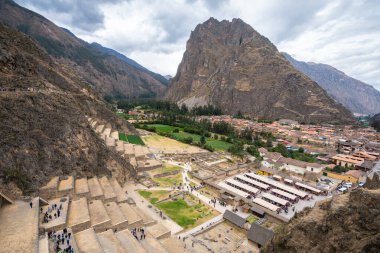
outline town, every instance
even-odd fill
[[[0,253],[231,253],[380,252],[380,93],[379,36],[380,4],[373,1],[174,1],[60,1],[0,0]]]
[[[198,134],[186,128],[155,123],[160,114],[142,110],[138,107],[125,113],[122,109],[115,109],[118,116],[134,124],[138,130],[139,135],[129,135],[112,128],[110,124],[88,117],[88,124],[103,141],[106,146],[120,155],[130,164],[135,172],[135,181],[120,185],[117,180],[107,177],[77,178],[73,176],[52,178],[48,184],[40,189],[39,197],[30,200],[30,207],[38,219],[18,220],[18,227],[34,226],[37,232],[24,239],[24,243],[33,244],[41,229],[46,235],[39,236],[39,247],[57,253],[62,247],[77,252],[124,252],[123,247],[134,249],[126,252],[228,252],[259,252],[260,248],[269,243],[277,233],[299,213],[341,194],[345,194],[372,181],[379,181],[380,134],[370,127],[321,125],[308,125],[285,119],[258,122],[224,115],[212,116],[196,116],[194,122],[210,125],[209,129],[218,129],[218,123],[235,132],[234,137],[212,132]],[[2,215],[18,214],[27,217],[31,215],[25,203],[14,203],[2,193]],[[249,135],[238,152],[233,148],[238,140]],[[3,237],[10,242],[15,240],[16,232]],[[181,139],[170,133],[181,135]],[[9,222],[15,222],[9,216]]]

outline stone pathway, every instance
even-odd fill
[[[200,225],[185,232],[178,234],[177,235],[181,237],[181,238],[186,237],[202,230],[206,229],[211,226],[223,220],[223,214],[221,214],[205,222]]]
[[[19,252],[38,252],[38,247],[39,241],[38,237],[39,211],[39,198],[34,198],[32,201],[33,205],[31,209],[29,202],[17,201],[10,205],[4,205],[0,210],[0,253]]]

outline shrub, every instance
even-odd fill
[[[5,183],[7,183],[12,182],[16,184],[18,188],[22,190],[24,193],[30,187],[30,183],[27,175],[25,172],[18,168],[8,168],[4,170],[4,179]]]

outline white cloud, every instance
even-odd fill
[[[380,21],[380,5],[377,1],[363,0],[352,1],[340,0],[333,1],[265,0],[248,1],[240,0],[211,1],[193,0],[104,0],[83,0],[79,1],[73,0],[60,1],[46,0],[16,0],[22,5],[40,13],[59,25],[68,28],[79,37],[90,42],[96,42],[119,51],[148,68],[159,73],[174,75],[180,62],[190,34],[197,24],[204,22],[211,16],[220,20],[225,19],[240,18],[249,24],[256,30],[268,38],[282,51],[288,52],[299,60],[319,62],[329,64],[343,71],[353,77],[373,85],[380,89]]]

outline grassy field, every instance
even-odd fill
[[[119,132],[119,140],[121,140],[127,142],[128,142],[127,137],[125,134],[126,133],[123,133]]]
[[[157,183],[162,187],[170,187],[177,186],[181,183],[183,182],[181,171],[182,171],[182,168],[178,166],[168,164],[164,164],[161,168],[159,168],[152,170],[148,172],[150,175],[153,181]],[[168,172],[172,172],[173,171],[179,171],[179,173],[174,175],[169,175],[164,177],[156,178],[152,177],[155,175],[164,173]]]
[[[184,181],[182,179],[182,175],[183,174],[179,173],[175,175],[173,175],[157,178],[152,178],[153,181],[159,184],[160,187],[170,187],[177,186]]]
[[[182,170],[182,168],[178,166],[167,164],[166,163],[160,168],[158,168],[150,171],[148,172],[152,175],[160,174],[164,173],[169,172],[180,170]]]
[[[176,138],[179,139],[190,137],[192,138],[194,142],[199,142],[201,137],[201,135],[188,133],[183,131],[183,128],[166,125],[160,124],[148,124],[149,127],[153,127],[155,128],[157,132],[170,133]],[[227,150],[233,144],[224,141],[218,140],[216,140],[212,138],[206,138],[206,144],[210,145],[212,147],[216,150],[223,151]],[[174,128],[179,130],[179,132],[177,133],[173,133]]]
[[[128,142],[132,144],[145,145],[143,141],[140,136],[134,135],[128,135],[126,136],[128,141]]]
[[[156,202],[169,197],[170,191],[161,190],[153,191],[141,190],[137,192],[146,199],[152,204],[155,204]]]
[[[218,212],[209,207],[202,203],[199,203],[199,200],[193,196],[185,196],[186,200],[179,198],[177,200],[173,200],[162,202],[155,205],[179,225],[185,229],[189,229],[197,226],[214,217],[219,214]]]
[[[135,115],[130,115],[127,113],[116,113],[116,115],[127,120],[130,119],[134,119],[139,118]]]

